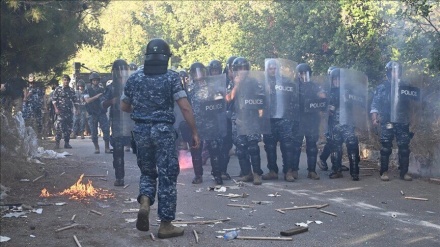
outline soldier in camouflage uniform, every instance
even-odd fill
[[[158,238],[169,238],[183,235],[184,230],[171,224],[175,217],[177,198],[177,192],[176,185],[179,172],[179,166],[175,144],[176,134],[173,125],[175,121],[174,110],[174,100],[178,104],[184,117],[192,131],[192,148],[199,149],[200,143],[190,105],[186,98],[186,94],[181,85],[178,73],[167,69],[171,54],[168,43],[161,39],[152,39],[148,44],[146,50],[146,56],[143,70],[139,70],[132,74],[127,81],[121,100],[121,109],[126,112],[131,112],[131,118],[136,122],[133,131],[133,136],[137,149],[137,161],[141,172],[138,201],[140,205],[136,226],[139,231],[149,231],[149,215],[150,207],[155,201],[157,186],[157,179],[159,179],[158,196],[158,215],[161,221],[158,233]]]
[[[355,133],[355,126],[353,125],[339,123],[340,109],[340,68],[334,68],[330,73],[330,80],[331,84],[329,102],[329,123],[328,127],[329,131],[329,136],[327,139],[327,145],[329,145],[331,154],[332,172],[328,175],[332,179],[343,177],[342,172],[342,146],[345,141],[350,167],[350,171],[353,181],[359,181],[359,164],[360,160],[359,151],[358,139]],[[320,165],[318,161],[318,165],[324,167],[324,165]]]
[[[45,89],[42,83],[36,82],[33,74],[30,74],[28,79],[29,85],[27,89],[23,100],[24,102],[23,112],[23,116],[28,126],[32,126],[36,131],[37,134],[40,138],[42,135],[43,121],[43,117],[42,113]]]
[[[206,146],[211,162],[212,169],[211,173],[214,177],[215,182],[219,185],[223,184],[223,181],[221,177],[221,172],[219,164],[219,159],[221,144],[221,133],[217,133],[219,138],[208,139],[207,136],[213,137],[215,134],[204,132],[215,132],[218,125],[218,118],[212,119],[211,116],[203,116],[205,112],[201,109],[203,102],[205,101],[199,98],[207,96],[206,98],[214,100],[217,92],[210,92],[210,88],[206,80],[207,72],[205,67],[203,64],[196,62],[191,65],[190,70],[190,82],[187,87],[188,98],[194,111],[194,115],[196,123],[196,126],[200,126],[199,131],[201,137],[204,144],[198,149],[192,149],[191,152],[195,177],[192,182],[194,184],[198,184],[202,183],[203,168],[202,153],[203,147]]]
[[[386,72],[387,80],[376,87],[373,98],[370,111],[373,125],[377,127],[380,123],[381,135],[380,139],[381,143],[381,148],[380,152],[381,156],[380,161],[381,166],[380,173],[382,181],[389,181],[388,171],[389,157],[392,152],[392,143],[395,136],[398,148],[400,174],[400,178],[406,181],[411,181],[412,177],[408,174],[410,150],[409,147],[410,141],[413,137],[413,133],[409,131],[409,123],[391,123],[391,80],[399,81],[401,76],[401,67],[397,62],[391,61],[386,64]]]
[[[84,98],[86,102],[86,108],[89,115],[88,118],[88,122],[91,132],[92,141],[95,147],[95,155],[100,153],[98,142],[98,123],[103,133],[103,137],[105,144],[105,153],[110,153],[109,140],[110,131],[109,128],[109,124],[105,109],[103,109],[100,102],[100,98],[104,92],[104,88],[99,85],[100,81],[100,77],[98,73],[92,72],[89,77],[89,79],[92,83],[91,86],[86,87],[84,94]]]
[[[55,126],[56,132],[55,140],[56,142],[55,149],[60,149],[60,141],[63,135],[64,137],[64,148],[72,148],[69,143],[72,128],[73,120],[73,115],[78,113],[78,101],[73,88],[69,87],[70,78],[67,74],[62,77],[63,85],[56,88],[53,93],[52,102],[55,110],[56,118]],[[75,112],[73,113],[73,108],[75,108]]]
[[[81,79],[78,82],[78,90],[75,92],[78,99],[79,105],[79,112],[78,114],[74,116],[73,130],[72,137],[74,139],[76,139],[77,134],[80,134],[81,138],[81,139],[85,139],[84,135],[85,127],[87,119],[87,115],[86,106],[85,108],[86,103],[84,97],[85,82]]]
[[[261,176],[263,173],[261,166],[260,150],[258,144],[261,140],[261,135],[256,133],[247,135],[239,135],[237,129],[237,122],[242,120],[237,118],[237,113],[239,110],[239,105],[235,97],[239,90],[246,90],[248,94],[255,95],[259,93],[260,89],[257,81],[247,76],[250,69],[250,65],[246,58],[238,57],[232,62],[232,68],[234,72],[234,77],[233,81],[234,85],[231,91],[227,94],[226,99],[227,102],[233,104],[232,127],[232,134],[237,156],[241,170],[243,176],[238,180],[245,182],[253,182],[254,185],[262,185]],[[248,113],[254,117],[254,119],[258,118],[258,109]],[[241,85],[245,85],[245,87],[251,85],[253,88],[244,89]],[[243,126],[252,123],[242,123]]]

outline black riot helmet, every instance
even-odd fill
[[[188,73],[184,70],[180,70],[179,73],[179,75],[181,82],[182,85],[185,89],[189,81],[189,77]]]
[[[232,65],[233,61],[237,58],[236,56],[232,56],[228,58],[223,72],[224,73],[228,74],[229,70],[233,71],[232,70]]]
[[[309,82],[310,80],[311,74],[312,76],[312,71],[309,65],[305,63],[302,63],[297,65],[296,70],[298,76],[300,80],[300,81],[305,82]]]
[[[128,65],[130,70],[132,71],[136,71],[138,67],[137,66],[135,63],[131,63]]]
[[[207,73],[207,69],[206,68],[203,64],[199,62],[194,62],[190,67],[190,79],[193,81],[198,81],[202,80],[206,77]]]
[[[400,79],[400,78],[402,74],[402,68],[400,64],[398,62],[394,61],[389,61],[386,65],[385,67],[386,71],[386,75],[388,79],[389,80],[391,81],[393,79]]]
[[[144,65],[144,74],[148,75],[159,74],[163,74],[167,72],[168,64],[169,59],[171,56],[170,48],[167,42],[160,38],[151,39],[147,45]]]
[[[89,81],[92,82],[92,80],[97,79],[99,82],[101,78],[99,74],[100,73],[94,72],[92,72],[89,76]]]
[[[222,73],[222,65],[220,61],[218,60],[211,60],[208,65],[208,69],[209,75],[218,75]]]
[[[338,68],[335,66],[330,66],[328,69],[327,74],[330,75],[332,70]]]
[[[248,71],[250,70],[250,64],[248,60],[246,58],[242,57],[236,57],[232,63],[232,70],[235,71],[245,70]]]
[[[331,70],[330,75],[330,84],[331,88],[339,88],[340,84],[340,69],[335,67],[335,68]]]
[[[114,61],[112,65],[112,78],[113,82],[115,82],[121,79],[121,78],[126,80],[128,76],[129,66],[125,60],[121,59],[118,59]]]

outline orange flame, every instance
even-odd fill
[[[109,193],[105,190],[97,188],[95,189],[92,184],[92,181],[89,180],[87,184],[82,183],[82,180],[84,176],[84,174],[82,174],[76,183],[69,188],[64,190],[64,191],[56,194],[52,194],[52,196],[44,187],[41,192],[40,197],[48,197],[58,195],[65,195],[70,196],[69,199],[77,200],[81,200],[86,199],[89,197],[96,197],[101,199],[110,198],[114,197],[114,195],[110,193]]]

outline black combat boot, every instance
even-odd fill
[[[381,168],[380,173],[381,177],[380,177],[382,181],[389,181],[388,171],[389,157],[388,155],[381,155],[380,160]]]
[[[360,158],[358,153],[352,153],[348,155],[349,159],[350,171],[350,175],[352,176],[352,180],[354,181],[358,181],[359,179],[359,166]]]

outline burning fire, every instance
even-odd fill
[[[83,200],[88,198],[89,197],[96,197],[100,199],[110,198],[114,197],[114,195],[106,190],[101,189],[97,188],[93,188],[92,181],[89,180],[87,184],[82,183],[82,180],[84,176],[84,174],[82,174],[76,183],[69,188],[64,190],[63,192],[52,194],[49,193],[46,188],[43,188],[41,192],[40,197],[48,197],[61,195],[65,195],[70,196],[69,199],[78,200]]]

